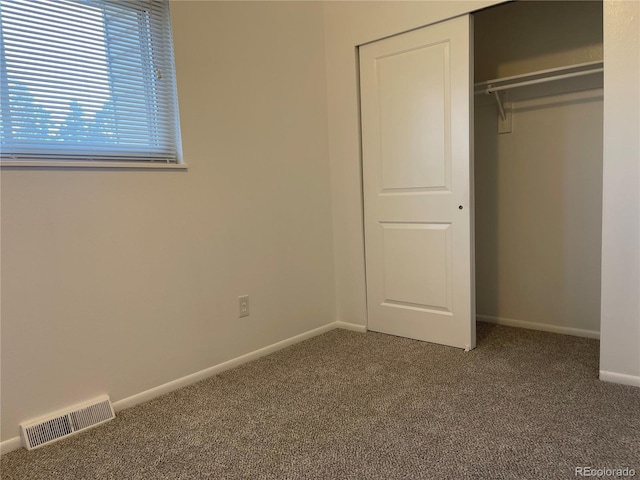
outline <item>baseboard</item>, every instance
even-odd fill
[[[21,438],[17,436],[4,441],[0,443],[0,455],[16,450],[22,447]]]
[[[476,318],[479,321],[501,325],[549,332],[596,339],[600,339],[600,332],[591,330],[582,329],[560,326],[534,322],[504,318],[482,315],[477,315]]]
[[[631,375],[612,372],[600,370],[599,375],[600,380],[615,383],[633,386],[640,387],[640,376]]]
[[[325,333],[338,327],[336,321],[326,325],[295,336],[216,365],[153,388],[113,403],[113,407],[116,412],[122,410],[129,408],[157,397],[192,384],[264,356],[318,335]]]
[[[338,321],[336,323],[335,321],[336,328],[338,328],[353,331],[362,333],[366,333],[368,328],[364,325],[355,324],[346,322]]]
[[[367,327],[338,321],[331,323],[284,340],[203,370],[194,373],[134,395],[117,401],[112,404],[114,411],[118,412],[192,384],[222,372],[259,358],[305,340],[338,328],[365,332]],[[4,441],[0,443],[0,454],[4,454],[22,447],[21,438],[18,436]]]

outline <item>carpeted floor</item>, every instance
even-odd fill
[[[375,333],[362,334],[341,330],[333,331],[157,399],[119,413],[114,421],[66,440],[29,452],[22,449],[1,457],[2,480],[57,479],[335,479],[572,479],[575,467],[611,468],[630,467],[640,476],[640,389],[598,381],[598,342],[593,340],[479,323],[477,348],[471,352]]]

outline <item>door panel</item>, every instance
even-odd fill
[[[472,173],[471,137],[472,131],[471,18],[462,17],[362,46],[360,52],[362,126],[368,313],[368,329],[469,349],[475,347],[475,319],[472,257],[472,199],[470,192]]]
[[[451,275],[450,225],[444,224],[383,224],[384,288],[384,303],[409,306],[418,309],[451,312],[451,286],[448,280]]]
[[[383,190],[418,188],[430,188],[445,187],[447,166],[450,160],[446,147],[448,143],[448,125],[441,120],[449,109],[445,102],[450,98],[445,88],[448,83],[445,61],[447,57],[447,43],[423,47],[409,52],[402,52],[377,60],[380,121],[380,131]],[[405,94],[412,91],[412,95]]]

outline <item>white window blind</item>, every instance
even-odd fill
[[[0,0],[0,134],[1,138],[0,155],[3,161],[56,161],[179,162],[179,132],[172,44],[168,0]]]

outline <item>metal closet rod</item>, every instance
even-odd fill
[[[475,84],[476,87],[487,87],[474,92],[477,94],[491,94],[495,92],[531,85],[575,77],[600,73],[604,71],[603,62],[597,61],[546,70],[520,75],[491,80]],[[581,70],[567,73],[561,73],[577,69]],[[528,80],[526,80],[532,77],[541,77]]]

